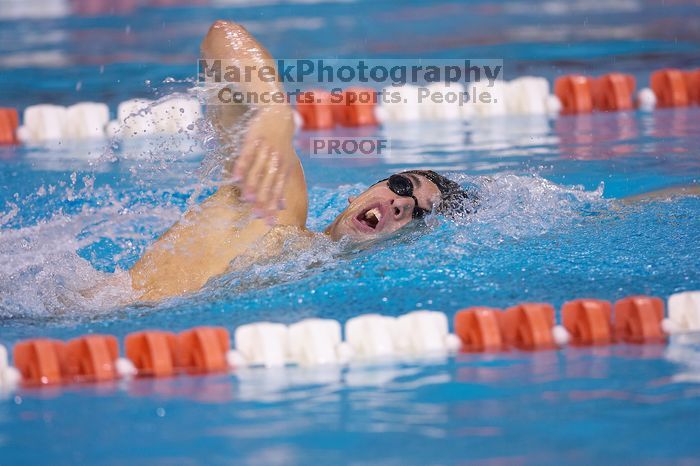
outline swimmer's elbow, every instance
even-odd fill
[[[210,27],[201,45],[201,50],[204,57],[213,58],[224,58],[266,55],[266,51],[253,37],[245,27],[235,22],[223,20],[216,20]]]
[[[227,41],[227,36],[230,31],[236,28],[244,29],[235,23],[223,20],[216,20],[210,27],[201,44],[201,50],[204,55],[213,58],[221,58],[213,56],[217,54],[216,49]]]
[[[249,36],[250,34],[243,26],[237,23],[230,21],[220,19],[213,22],[208,31],[206,38],[225,38],[233,34]]]

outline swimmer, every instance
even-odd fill
[[[301,163],[293,148],[294,126],[292,108],[279,104],[253,108],[236,105],[209,105],[208,116],[224,147],[232,147],[240,136],[240,150],[231,152],[229,161],[224,166],[224,183],[205,201],[191,209],[153,244],[128,272],[134,299],[143,302],[153,302],[198,291],[211,279],[239,267],[243,267],[281,254],[285,243],[293,248],[307,247],[314,234],[306,228],[308,204],[307,188]],[[334,241],[345,238],[357,243],[385,237],[421,219],[429,213],[448,215],[474,212],[479,201],[473,193],[463,189],[455,182],[432,171],[412,170],[392,175],[376,183],[358,196],[349,198],[346,208],[322,233]],[[212,25],[201,46],[203,59],[223,59],[222,67],[254,63],[269,64],[272,57],[241,25],[218,20]],[[251,73],[252,79],[240,84],[240,91],[271,95],[282,91],[280,83],[263,81]],[[634,202],[680,195],[698,195],[698,186],[693,186],[648,193],[628,200]],[[82,293],[89,296],[99,291],[99,286]]]
[[[290,237],[308,237],[313,235],[306,227],[308,203],[307,188],[301,163],[293,147],[294,126],[292,110],[288,104],[245,109],[240,105],[218,105],[209,107],[209,118],[225,146],[237,136],[230,131],[241,126],[244,114],[247,118],[239,153],[231,155],[232,162],[224,167],[224,175],[228,182],[202,203],[192,208],[151,246],[129,272],[134,295],[141,301],[155,301],[198,291],[211,279],[228,271],[233,260],[245,255],[260,259],[280,254],[283,242]],[[359,242],[385,237],[432,212],[445,214],[460,209],[472,210],[477,206],[474,195],[460,188],[458,184],[432,171],[413,170],[395,174],[376,183],[358,196],[349,198],[347,207],[323,232],[334,241],[344,238]],[[270,54],[241,26],[232,22],[218,21],[212,25],[201,46],[203,59],[224,59],[225,66],[271,60]],[[241,84],[244,92],[273,93],[282,91],[278,82],[264,82],[254,75],[250,81]]]

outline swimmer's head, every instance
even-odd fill
[[[325,231],[334,239],[348,237],[358,240],[367,240],[383,236],[394,232],[414,221],[422,218],[432,212],[447,215],[459,213],[469,213],[475,209],[476,196],[462,188],[455,182],[430,170],[413,170],[399,173],[378,182],[356,197],[350,197],[348,201],[349,205],[333,222]]]

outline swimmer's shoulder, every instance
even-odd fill
[[[286,249],[305,249],[311,247],[315,238],[320,234],[312,232],[305,227],[290,225],[276,225],[270,229],[268,233],[262,237],[259,245],[265,249],[274,249],[278,251],[283,247]]]
[[[325,236],[318,233],[314,233],[303,227],[284,225],[279,225],[273,227],[242,254],[230,262],[227,272],[245,269],[257,264],[261,264],[270,261],[285,261],[301,252],[312,249],[319,236]]]

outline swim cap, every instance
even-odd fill
[[[435,212],[447,216],[456,216],[462,214],[471,214],[476,212],[479,203],[479,199],[475,191],[462,188],[459,184],[452,180],[431,170],[410,170],[401,173],[407,173],[420,175],[426,178],[437,186],[441,194],[441,200],[435,207]]]

